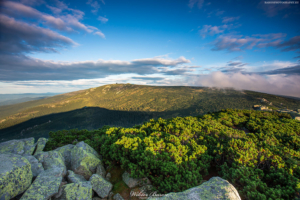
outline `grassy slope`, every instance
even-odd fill
[[[11,134],[15,131],[19,133],[24,129],[29,129],[31,134],[33,126],[38,125],[38,130],[44,133],[53,130],[75,128],[99,128],[104,125],[121,125],[128,128],[136,123],[141,123],[145,120],[158,117],[168,118],[178,116],[196,115],[228,108],[245,109],[249,109],[255,104],[261,104],[259,98],[265,98],[273,103],[273,107],[281,108],[286,107],[293,109],[300,108],[300,101],[283,97],[250,91],[222,90],[207,88],[177,86],[171,87],[147,86],[124,84],[113,84],[55,96],[40,100],[27,102],[13,105],[0,107],[0,129],[5,129],[0,131],[0,136]],[[102,120],[102,118],[111,119],[110,123]],[[59,113],[49,118],[48,114]],[[86,106],[93,108],[87,110],[82,108]],[[50,120],[52,121],[51,126],[45,123]],[[125,121],[119,122],[122,117],[126,117]],[[137,119],[129,122],[134,115]],[[14,127],[18,124],[16,130],[8,127]],[[121,114],[112,111],[123,111]]]

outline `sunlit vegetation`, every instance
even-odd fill
[[[218,169],[219,175],[233,184],[238,189],[242,199],[261,200],[293,199],[300,188],[300,122],[283,113],[228,109],[223,111],[196,116],[180,117],[166,119],[153,119],[131,128],[113,127],[105,126],[95,131],[79,130],[63,130],[49,133],[50,138],[46,145],[46,150],[51,150],[67,144],[75,144],[80,141],[88,143],[103,156],[104,163],[111,166],[119,165],[125,170],[129,171],[133,177],[148,177],[156,189],[162,193],[179,192],[203,183],[203,177],[207,175],[212,168]]]

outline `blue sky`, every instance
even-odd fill
[[[285,95],[300,96],[300,24],[298,19],[300,15],[300,6],[298,1],[277,1],[277,2],[254,0],[228,0],[220,1],[198,0],[138,0],[121,1],[113,0],[61,1],[19,0],[21,1],[1,1],[0,15],[0,93],[12,93],[67,92],[114,83],[127,83],[155,85],[186,85],[216,87],[232,87]]]

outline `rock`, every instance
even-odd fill
[[[61,154],[60,152],[56,151],[50,151],[46,152],[43,152],[36,155],[35,157],[42,163],[45,170],[53,168],[61,168],[63,172],[63,176],[65,176],[67,172],[67,170],[65,164],[64,159]]]
[[[25,158],[19,155],[10,153],[6,153],[4,154],[0,154],[0,199],[3,200],[8,200],[22,193],[30,186],[32,179],[32,174],[30,162]]]
[[[34,153],[34,155],[39,154],[37,153],[42,152],[48,140],[49,139],[43,138],[39,138],[36,144],[36,149]]]
[[[44,171],[38,175],[34,182],[32,184],[22,197],[21,200],[30,200],[34,199],[43,200],[47,200],[52,196],[59,192],[59,187],[62,181],[62,178],[63,172],[61,168],[55,167]]]
[[[22,155],[32,155],[33,152],[35,147],[34,140],[34,138],[32,137],[30,138],[23,139],[17,140],[12,140],[0,143],[0,153],[10,153]]]
[[[76,144],[76,146],[80,148],[81,148],[87,152],[92,154],[96,156],[97,158],[101,159],[101,157],[97,152],[96,150],[95,150],[90,146],[82,141]]]
[[[54,198],[54,200],[76,200],[74,199],[83,200],[91,200],[92,198],[92,187],[90,182],[82,182],[78,183],[72,183],[62,186],[62,195],[58,198]]]
[[[61,154],[64,158],[65,162],[65,166],[66,166],[68,170],[71,169],[71,151],[74,147],[76,145],[69,144],[67,145],[66,145],[62,147],[60,147],[54,150],[55,151],[57,151],[61,153]]]
[[[97,174],[103,177],[105,177],[106,173],[106,171],[103,165],[102,166],[101,164],[97,166],[96,173]]]
[[[23,156],[30,162],[31,166],[31,169],[33,177],[37,177],[40,173],[44,171],[43,165],[40,163],[38,163],[38,160],[33,156],[31,156],[27,155],[29,156]]]
[[[148,200],[174,200],[172,199],[181,200],[191,199],[194,200],[205,200],[209,199],[220,200],[226,199],[233,200],[241,200],[241,199],[236,189],[227,181],[219,177],[212,177],[211,179],[196,187],[194,187],[183,192],[166,194],[165,196],[158,198],[148,198]],[[158,195],[158,192],[154,194]]]
[[[74,173],[79,174],[85,177],[86,180],[90,180],[89,179],[96,171],[97,167],[99,164],[102,165],[102,163],[100,159],[94,154],[92,153],[88,153],[92,151],[87,146],[82,144],[82,142],[81,145],[77,145],[81,143],[78,143],[71,151],[71,169]],[[88,151],[84,150],[87,149],[88,149]]]
[[[91,200],[102,200],[102,198],[97,197],[93,197],[93,199]]]
[[[68,171],[68,176],[67,178],[69,183],[73,183],[86,182],[87,180],[82,176],[74,173],[73,171],[69,170]]]
[[[91,182],[93,190],[102,198],[103,198],[107,197],[112,189],[113,185],[102,177],[97,174],[93,174],[90,178],[89,181]]]
[[[106,177],[106,181],[107,179],[109,181],[111,177],[111,173],[107,173]]]
[[[112,199],[117,200],[124,200],[124,198],[118,193],[112,197],[114,198]]]
[[[108,196],[108,199],[110,200],[114,199],[113,198],[114,193],[111,191]]]
[[[150,180],[148,178],[138,179],[130,177],[130,174],[129,173],[125,171],[122,176],[122,178],[126,185],[131,188],[138,186],[142,186],[151,184]]]

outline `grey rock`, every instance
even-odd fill
[[[10,153],[22,155],[30,155],[33,153],[35,146],[33,137],[24,139],[16,140],[12,140],[0,143],[0,153]]]
[[[47,152],[41,152],[36,155],[35,154],[35,159],[36,157],[38,161],[42,163],[45,170],[53,168],[61,168],[63,172],[63,176],[65,176],[67,172],[67,170],[65,164],[64,159],[61,154],[60,152],[56,151],[49,151]]]
[[[54,200],[76,200],[74,199],[83,200],[91,200],[92,198],[93,193],[92,186],[90,182],[82,182],[78,183],[73,183],[67,184],[62,186],[62,193],[59,198],[54,198]]]
[[[69,144],[67,145],[66,145],[62,147],[60,147],[54,150],[55,151],[57,151],[61,153],[61,154],[64,158],[65,162],[65,166],[66,166],[68,170],[71,169],[71,151],[74,147],[76,145]]]
[[[69,183],[76,183],[83,182],[87,181],[83,176],[76,174],[72,171],[70,170],[68,170],[68,176],[67,178]]]
[[[111,173],[107,173],[106,177],[106,181],[107,179],[109,181],[111,177]]]
[[[32,178],[32,174],[30,162],[25,158],[17,154],[7,153],[3,154],[0,154],[0,199],[3,200],[9,200],[22,193],[30,186]]]
[[[112,197],[114,198],[112,199],[117,200],[124,200],[124,198],[118,193]]]
[[[82,141],[76,144],[76,146],[80,148],[81,148],[87,152],[92,154],[96,156],[96,157],[100,159],[101,158],[99,154],[98,154],[96,150],[95,150],[90,146]]]
[[[42,152],[48,140],[49,139],[43,138],[39,138],[36,144],[36,149],[34,153],[34,155],[39,154],[37,153]]]
[[[59,192],[59,187],[62,181],[62,178],[63,172],[60,167],[55,168],[55,167],[44,171],[38,175],[34,182],[32,184],[22,197],[21,200],[31,200],[33,199],[46,200],[53,196],[54,195]]]
[[[96,172],[96,174],[101,175],[99,176],[105,177],[106,173],[106,171],[103,165],[101,164],[100,163],[97,167]]]
[[[38,161],[35,157],[30,155],[31,156],[27,155],[29,156],[24,156],[30,163],[31,164],[31,168],[33,177],[37,177],[40,173],[44,171],[43,165],[40,163],[38,163]]]
[[[102,198],[103,198],[107,197],[112,189],[113,185],[102,177],[97,174],[93,174],[90,178],[89,181],[91,182],[93,190]]]
[[[96,173],[97,166],[102,164],[101,160],[95,155],[92,153],[88,153],[91,152],[91,151],[88,146],[86,145],[82,145],[82,143],[81,142],[81,146],[74,146],[71,151],[71,170],[75,173],[84,176],[87,181],[92,175],[92,174]],[[86,149],[89,149],[88,151],[84,150]]]
[[[166,194],[165,196],[158,198],[147,198],[150,200],[175,200],[173,199],[180,200],[208,200],[206,199],[222,200],[226,199],[233,200],[241,200],[241,199],[236,189],[227,181],[219,177],[212,177],[210,180],[196,187],[194,187],[183,192]]]
[[[142,186],[151,184],[150,180],[148,178],[138,179],[130,177],[130,174],[129,173],[125,171],[122,176],[122,178],[126,185],[131,188],[138,186]]]

